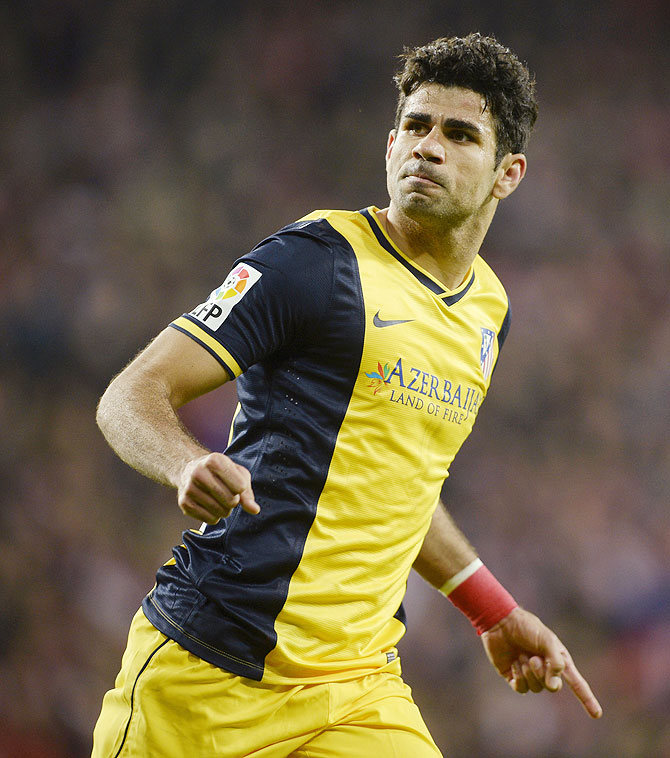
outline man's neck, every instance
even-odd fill
[[[480,248],[491,220],[483,224],[469,224],[458,227],[435,231],[394,212],[392,208],[386,208],[376,213],[388,235],[398,248],[409,258],[440,281],[449,290],[457,289],[464,281]]]

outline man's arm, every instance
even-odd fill
[[[107,441],[121,459],[144,475],[178,490],[178,505],[185,514],[212,524],[225,517],[238,503],[251,514],[260,510],[254,499],[249,472],[223,454],[210,452],[191,436],[181,423],[176,410],[187,402],[225,383],[228,377],[225,371],[211,355],[194,341],[175,329],[167,328],[114,379],[100,400],[97,415],[97,422]]]
[[[578,671],[568,651],[556,635],[534,615],[516,605],[509,594],[502,588],[478,559],[474,549],[440,502],[435,512],[428,532],[414,565],[419,574],[435,587],[442,590],[470,619],[479,630],[487,656],[492,664],[517,693],[539,692],[545,689],[555,692],[561,689],[563,680],[567,682],[590,716],[598,719],[602,714],[602,709],[586,681]]]
[[[442,503],[438,503],[431,524],[420,551],[413,565],[414,569],[427,581],[435,587],[439,589],[452,577],[472,563],[477,557],[477,553],[457,526]]]

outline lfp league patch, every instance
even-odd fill
[[[492,371],[494,359],[494,352],[493,348],[495,336],[495,332],[487,328],[482,327],[481,330],[482,334],[482,338],[480,356],[480,363],[484,379],[488,379]]]
[[[191,311],[190,315],[197,319],[210,329],[215,331],[223,323],[237,303],[249,292],[251,288],[261,277],[262,273],[248,264],[244,263],[235,267],[230,273],[222,285],[211,293],[207,301]]]

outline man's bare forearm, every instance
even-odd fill
[[[477,558],[477,553],[457,526],[442,504],[439,502],[421,549],[413,565],[414,569],[429,583],[438,588]]]
[[[181,473],[188,462],[209,452],[194,439],[183,426],[170,400],[166,386],[157,378],[134,372],[130,366],[110,384],[100,401],[97,413],[97,422],[108,443],[122,460],[144,475],[169,486],[177,487]]]

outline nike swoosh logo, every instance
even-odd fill
[[[414,319],[388,320],[384,320],[379,317],[379,311],[373,316],[373,323],[375,327],[381,328],[389,326],[412,322]]]

